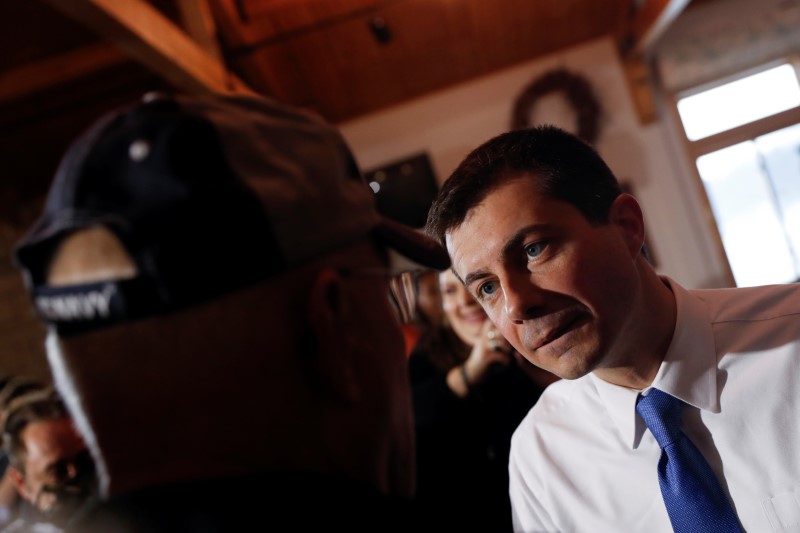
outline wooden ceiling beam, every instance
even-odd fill
[[[0,102],[4,102],[75,79],[99,70],[125,62],[128,58],[116,47],[104,43],[95,45],[90,45],[8,70],[0,73]]]
[[[223,63],[212,55],[154,7],[144,0],[47,0],[53,7],[91,29],[106,39],[116,44],[130,56],[180,89],[196,93],[254,93],[243,81],[229,72]]]
[[[178,6],[183,26],[189,35],[202,47],[211,55],[218,60],[222,61],[222,55],[219,44],[216,24],[212,12],[207,0],[177,0],[176,4]]]
[[[657,120],[657,113],[648,63],[651,48],[686,7],[691,0],[644,0],[629,21],[620,47],[623,65],[631,94],[640,122],[644,125]]]
[[[633,16],[627,34],[626,45],[630,53],[644,55],[650,48],[687,6],[691,0],[644,0]]]

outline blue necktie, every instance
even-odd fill
[[[657,389],[651,389],[646,396],[640,396],[637,402],[636,409],[662,449],[658,467],[659,482],[663,498],[673,529],[677,533],[722,533],[743,531],[735,513],[713,471],[700,452],[681,430],[681,411],[683,404],[680,400]]]

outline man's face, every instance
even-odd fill
[[[94,471],[86,445],[69,418],[59,418],[30,423],[22,431],[22,439],[25,446],[22,481],[17,487],[21,496],[54,521],[67,518],[91,493],[94,487]]]
[[[446,236],[447,246],[456,272],[514,348],[533,363],[563,378],[574,379],[600,368],[609,368],[621,363],[627,352],[623,346],[637,291],[635,260],[638,251],[626,225],[615,221],[615,202],[610,223],[592,226],[572,204],[542,196],[532,176],[521,176],[501,185],[469,212],[463,224]]]

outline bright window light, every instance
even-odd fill
[[[680,99],[677,104],[680,117],[689,140],[694,141],[795,107],[800,106],[800,85],[792,65],[785,64],[694,95]]]
[[[708,196],[736,284],[742,286],[792,282],[800,279],[800,178],[800,125],[795,125],[701,156],[697,161],[697,166]]]

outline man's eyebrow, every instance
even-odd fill
[[[471,284],[477,280],[488,276],[489,272],[485,270],[477,270],[466,275],[463,281],[464,285],[468,288]]]
[[[501,250],[501,257],[505,258],[514,255],[531,233],[540,232],[553,227],[549,224],[533,224],[519,229],[503,246]],[[469,287],[472,283],[489,275],[489,271],[481,269],[467,274],[463,280],[465,287]],[[461,278],[456,272],[456,276]]]
[[[512,256],[528,237],[532,233],[543,231],[552,227],[550,224],[533,224],[519,229],[502,247],[501,256],[504,258]]]

